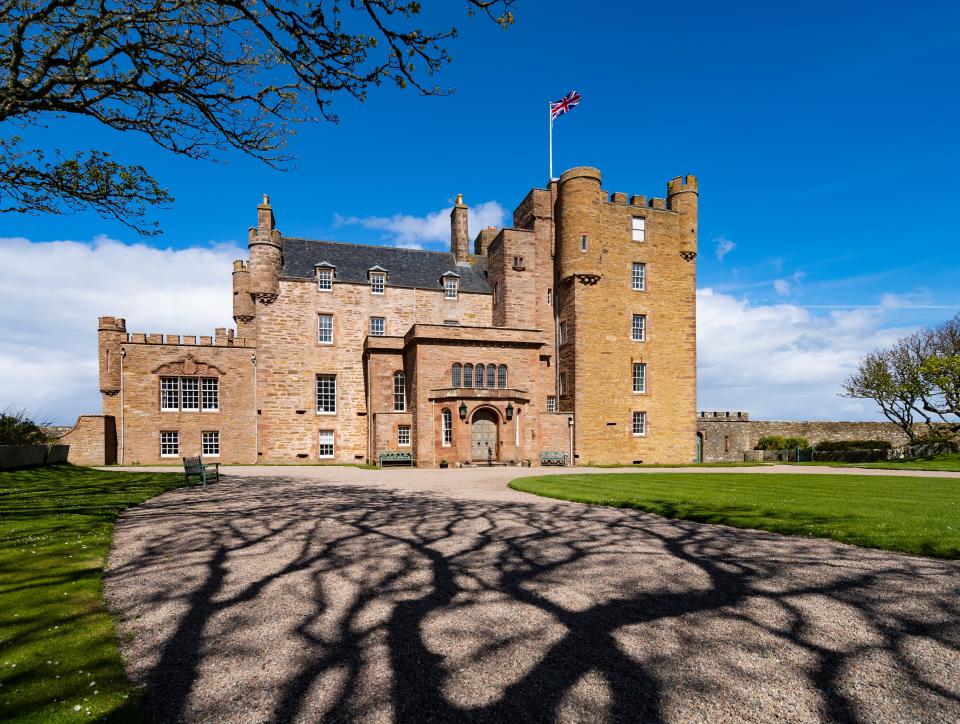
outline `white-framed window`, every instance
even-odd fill
[[[382,273],[371,273],[370,277],[371,293],[379,295],[383,295],[385,292],[386,275]]]
[[[463,372],[463,387],[468,388],[473,387],[473,365],[468,363],[469,364],[464,365]]]
[[[587,235],[580,235],[580,249],[581,253],[585,253],[587,250]]]
[[[162,411],[178,411],[180,407],[179,384],[179,377],[160,377],[160,403]]]
[[[410,425],[399,425],[397,433],[397,443],[399,447],[409,447],[411,444],[411,429]]]
[[[490,388],[494,388],[498,385],[496,384],[497,370],[497,366],[494,364],[487,364],[486,381],[486,387]]]
[[[370,317],[370,336],[383,336],[385,332],[385,318],[381,317]]]
[[[334,457],[335,450],[334,443],[334,430],[320,430],[318,437],[318,458],[325,459],[330,459]]]
[[[483,388],[484,386],[485,365],[481,363],[475,366],[475,388]]]
[[[318,342],[321,344],[333,344],[334,337],[333,324],[333,315],[329,314],[318,314]]]
[[[179,456],[179,431],[160,431],[160,453],[161,457],[175,457]]]
[[[445,448],[452,444],[452,414],[450,410],[446,408],[442,410],[442,444]]]
[[[631,334],[631,339],[634,341],[645,341],[646,325],[646,315],[638,314],[634,314],[632,317]]]
[[[552,306],[553,302],[553,293],[552,288],[548,288],[546,297],[547,299],[547,304]]]
[[[646,412],[642,411],[634,411],[632,414],[632,432],[633,436],[645,436],[647,432],[647,425]]]
[[[219,411],[219,382],[218,378],[201,378],[201,407],[203,411]]]
[[[219,431],[207,431],[201,433],[201,452],[203,457],[216,457],[220,455],[220,436]]]
[[[444,295],[446,299],[453,300],[458,299],[458,294],[459,280],[453,277],[446,277],[444,281]]]
[[[316,274],[318,289],[325,292],[332,291],[332,288],[334,276],[334,270],[330,268],[317,268]]]
[[[568,325],[567,321],[560,321],[560,344],[566,344],[568,340]]]
[[[459,363],[455,363],[452,365],[451,380],[451,386],[458,389],[461,385],[461,381],[462,365]]]
[[[507,366],[503,364],[500,364],[497,370],[498,374],[498,387],[502,389],[507,389]]]
[[[632,386],[634,394],[641,394],[646,392],[646,363],[638,363],[634,362],[633,367]]]
[[[546,409],[547,413],[555,413],[557,410],[557,404],[556,397],[551,395],[547,397]]]
[[[634,262],[632,265],[632,275],[631,282],[632,290],[639,291],[645,291],[645,282],[646,276],[644,263]]]
[[[393,406],[394,412],[402,412],[406,411],[406,395],[405,374],[401,371],[396,371],[393,377]]]
[[[632,217],[631,222],[631,234],[632,240],[640,242],[645,241],[645,217]]]
[[[336,414],[336,375],[318,374],[316,380],[317,414]]]
[[[560,396],[565,396],[567,393],[566,376],[566,372],[559,372],[559,392]]]
[[[184,411],[196,411],[200,409],[199,400],[199,379],[191,377],[180,377],[181,389],[181,409]]]

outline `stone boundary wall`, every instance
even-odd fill
[[[7,470],[23,468],[27,468],[66,463],[68,455],[68,446],[64,445],[0,445],[0,470]]]
[[[70,447],[68,460],[71,464],[88,466],[109,465],[117,462],[117,442],[115,421],[114,417],[106,415],[80,415],[75,425],[66,432],[59,436],[59,442]]]

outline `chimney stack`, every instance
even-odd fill
[[[463,202],[463,198],[462,194],[458,194],[456,198],[456,202],[451,214],[451,252],[458,261],[466,261],[469,254],[468,225],[468,208]]]

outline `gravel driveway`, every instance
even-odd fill
[[[953,721],[960,720],[960,564],[873,551],[827,542],[660,518],[649,514],[534,498],[504,487],[519,470],[375,471],[332,468],[245,469],[211,486],[167,493],[125,513],[118,522],[104,588],[120,622],[123,652],[131,678],[145,689],[146,706],[160,721],[504,721]]]

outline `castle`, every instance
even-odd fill
[[[459,196],[451,214],[450,252],[436,252],[283,237],[266,195],[257,209],[257,226],[249,229],[249,260],[233,263],[233,313],[237,330],[217,329],[213,337],[128,333],[122,317],[99,318],[99,377],[104,413],[96,434],[102,438],[104,462],[158,463],[196,455],[226,463],[375,462],[382,451],[408,451],[420,466],[491,461],[539,463],[542,452],[564,452],[580,463],[690,463],[697,457],[695,302],[698,189],[693,175],[669,181],[665,199],[603,192],[598,169],[578,166],[528,194],[514,211],[511,228],[481,230],[469,248],[467,207]]]

